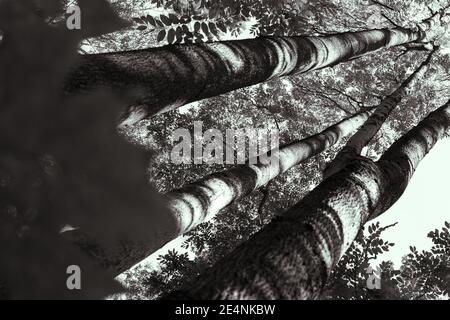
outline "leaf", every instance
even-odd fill
[[[213,34],[217,37],[218,37],[218,31],[215,24],[211,22],[209,24],[209,28]]]
[[[172,22],[171,21],[168,17],[164,15],[160,15],[160,20],[161,18],[162,23],[164,23],[164,25],[169,26],[171,26]]]
[[[204,33],[207,34],[209,33],[208,25],[204,22],[201,24],[201,28]]]
[[[138,30],[142,31],[147,29],[147,26],[145,25],[140,25],[137,27],[137,31]]]
[[[183,28],[180,26],[178,26],[176,30],[176,43],[181,43],[183,39]]]
[[[204,38],[204,35],[200,33],[195,33],[195,37],[202,39]]]
[[[187,32],[184,39],[185,43],[193,43],[194,36],[192,32]]]
[[[180,21],[177,16],[173,14],[169,14],[168,16],[170,20],[173,24],[178,24]]]
[[[168,32],[167,39],[167,40],[171,45],[174,42],[175,38],[175,30],[171,28]]]
[[[194,27],[194,32],[199,32],[199,31],[201,27],[201,23],[199,22],[195,22]]]
[[[156,27],[156,23],[155,19],[150,15],[148,15],[147,14],[146,21],[152,25],[152,26]]]
[[[449,222],[445,222],[445,226],[448,228],[450,228],[450,223]]]
[[[217,24],[218,29],[222,32],[225,33],[227,32],[227,29],[225,25],[221,22]]]
[[[157,40],[159,42],[163,41],[166,36],[166,30],[162,30],[158,33]]]

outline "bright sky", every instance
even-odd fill
[[[409,252],[409,246],[416,246],[418,250],[429,249],[432,244],[431,240],[427,236],[428,232],[443,227],[445,221],[450,221],[450,209],[447,197],[450,197],[447,181],[450,181],[450,170],[446,169],[449,160],[450,152],[450,140],[448,138],[437,143],[431,151],[420,164],[415,173],[408,187],[403,195],[393,207],[374,221],[379,221],[382,226],[398,222],[397,225],[387,230],[382,234],[382,238],[388,241],[396,244],[391,250],[380,257],[377,262],[384,260],[392,260],[398,267],[401,262],[401,258]]]

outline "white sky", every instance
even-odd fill
[[[393,207],[381,216],[372,222],[379,221],[382,226],[398,222],[397,225],[387,230],[382,234],[382,238],[387,241],[395,243],[395,246],[391,248],[389,252],[383,254],[377,262],[384,260],[392,260],[398,267],[401,262],[401,258],[409,252],[409,246],[416,246],[418,250],[426,250],[430,248],[432,244],[431,240],[427,236],[428,232],[443,227],[445,221],[450,221],[450,209],[447,197],[450,197],[449,189],[447,184],[450,179],[450,170],[446,169],[450,156],[450,139],[447,139],[439,141],[431,151],[420,164],[415,173],[408,187],[403,195]]]

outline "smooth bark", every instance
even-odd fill
[[[299,203],[248,240],[191,284],[188,289],[174,293],[164,298],[193,299],[305,299],[318,298],[330,273],[356,237],[365,223],[383,213],[395,203],[404,192],[417,166],[438,140],[444,137],[450,126],[450,102],[431,114],[417,126],[395,143],[390,148],[377,163],[363,157],[356,158],[346,167],[338,173],[328,178]]]

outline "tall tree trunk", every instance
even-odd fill
[[[168,208],[173,214],[178,224],[179,235],[188,232],[201,223],[212,219],[223,209],[235,201],[247,195],[268,183],[276,177],[302,162],[320,153],[352,133],[368,119],[372,111],[366,110],[348,118],[326,129],[320,133],[301,140],[295,141],[278,149],[272,151],[273,162],[266,159],[258,159],[258,163],[239,166],[223,172],[215,173],[182,188],[168,193]]]
[[[167,203],[168,213],[173,216],[169,219],[174,224],[170,226],[170,232],[162,233],[158,239],[152,239],[148,244],[144,242],[140,243],[126,242],[118,244],[107,249],[97,243],[94,236],[85,235],[81,230],[74,230],[64,235],[74,242],[100,264],[113,270],[118,274],[127,270],[176,237],[191,230],[200,223],[211,219],[221,210],[230,204],[266,184],[280,174],[285,172],[294,166],[321,152],[356,130],[368,118],[372,111],[366,110],[344,120],[326,129],[320,133],[304,139],[293,142],[281,148],[278,152],[278,161],[259,161],[254,165],[242,165],[223,172],[215,173],[199,181],[167,194]]]
[[[74,93],[92,90],[97,87],[106,87],[125,94],[127,101],[136,107],[123,122],[123,126],[130,125],[147,116],[169,111],[191,102],[218,95],[240,88],[260,83],[281,76],[306,72],[332,66],[380,49],[415,42],[419,42],[425,38],[426,34],[421,28],[416,31],[399,28],[353,32],[319,37],[262,37],[254,39],[197,44],[172,45],[159,48],[125,52],[81,56],[79,62],[68,77],[65,88],[66,93]]]
[[[329,177],[299,203],[236,249],[195,281],[187,290],[174,293],[165,298],[224,299],[303,299],[318,298],[330,273],[351,244],[365,223],[383,213],[395,203],[403,193],[417,166],[438,140],[442,138],[450,127],[450,102],[431,114],[416,127],[391,146],[378,163],[364,157],[358,157],[337,174]]]
[[[425,73],[434,53],[437,49],[436,47],[413,73],[391,94],[383,99],[376,108],[374,113],[369,118],[349,140],[343,148],[337,155],[333,161],[329,164],[324,172],[324,179],[338,172],[357,156],[360,155],[363,149],[373,138],[378,132],[389,116],[392,112],[408,94],[408,92],[413,86],[423,75]]]

